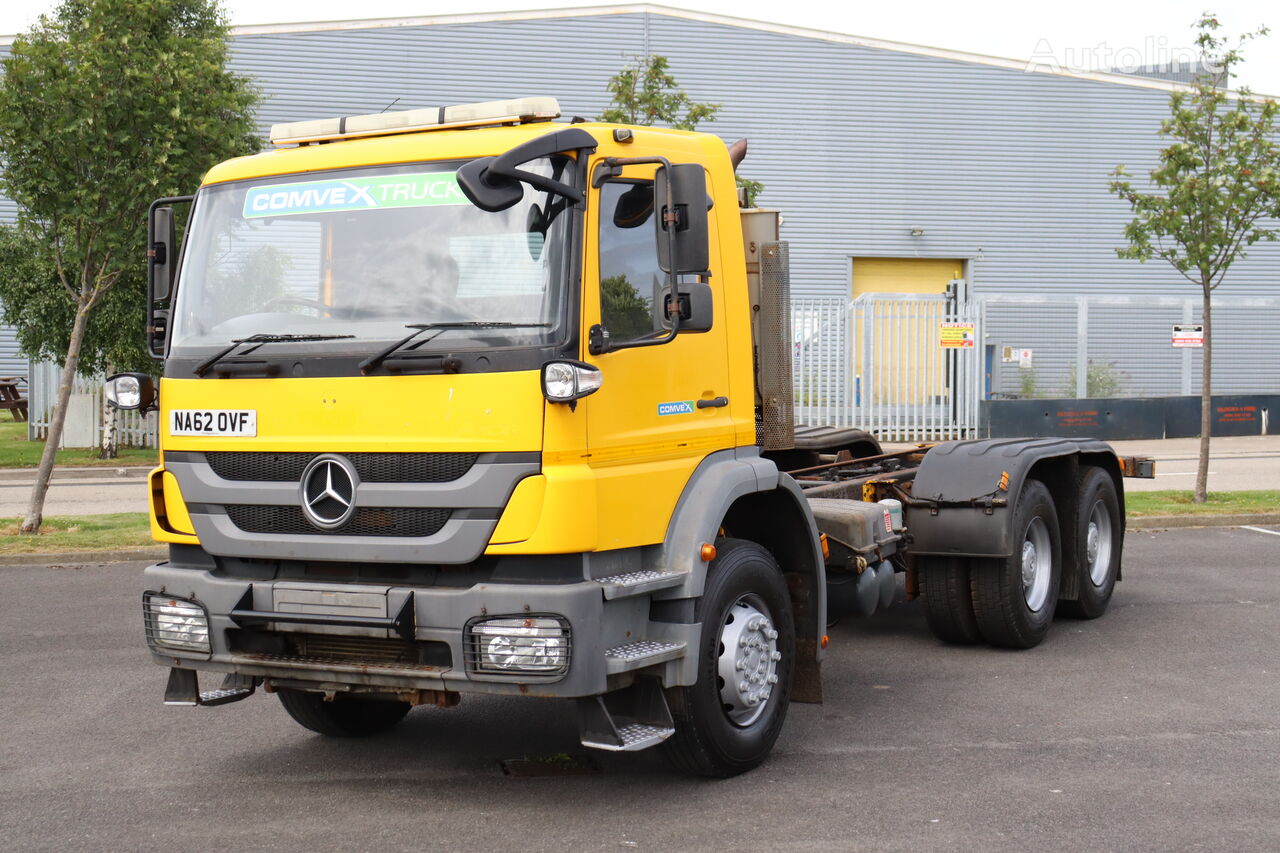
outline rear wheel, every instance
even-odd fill
[[[1067,568],[1076,573],[1077,600],[1060,602],[1057,610],[1065,615],[1081,618],[1097,618],[1105,613],[1114,590],[1120,567],[1122,530],[1118,496],[1113,479],[1101,468],[1090,466],[1081,469],[1078,484],[1075,565]]]
[[[927,624],[934,635],[943,642],[962,645],[973,645],[983,640],[974,612],[968,561],[955,557],[930,557],[921,559],[919,566]]]
[[[355,699],[338,693],[331,701],[326,701],[324,694],[292,689],[279,688],[277,694],[284,709],[294,720],[307,729],[324,735],[336,737],[362,737],[386,731],[399,723],[411,708],[410,703],[391,700]]]
[[[781,730],[789,703],[796,650],[795,628],[784,578],[772,554],[754,542],[729,539],[718,542],[718,556],[710,565],[705,591],[696,604],[695,615],[701,626],[698,679],[694,686],[669,688],[667,693],[676,731],[662,746],[675,767],[694,775],[728,777],[750,770],[765,760]]]
[[[976,622],[984,639],[993,645],[1014,648],[1029,648],[1039,644],[1048,632],[1057,601],[1061,568],[1061,551],[1059,527],[1052,497],[1045,485],[1038,480],[1030,479],[1025,482],[1014,508],[1013,533],[1013,554],[1002,560],[973,562],[970,571],[970,584]]]

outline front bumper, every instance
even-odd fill
[[[208,611],[210,654],[198,654],[151,645],[154,662],[170,667],[238,674],[327,690],[361,689],[422,690],[528,695],[570,698],[596,695],[627,685],[642,668],[660,675],[667,685],[692,683],[697,673],[685,650],[696,648],[697,625],[651,621],[648,595],[607,596],[608,578],[567,583],[479,583],[465,588],[378,584],[318,583],[232,577],[207,569],[160,563],[144,570],[145,589],[200,603]],[[478,672],[466,652],[466,627],[475,619],[553,614],[568,623],[571,640],[567,672],[548,674],[535,673],[503,674]],[[334,624],[286,624],[233,616],[248,609],[259,613],[277,611],[282,590],[305,586],[316,601],[335,600],[335,614],[352,591],[365,600],[385,596],[386,629]],[[380,651],[403,646],[431,649],[419,660],[389,659]],[[309,638],[342,654],[300,652],[295,641]],[[327,609],[322,604],[309,608],[312,613]]]

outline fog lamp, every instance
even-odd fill
[[[144,619],[148,643],[158,651],[171,650],[191,652],[208,655],[211,651],[207,613],[202,605],[194,602],[154,593],[146,593],[144,597]]]
[[[475,672],[558,674],[567,672],[570,656],[570,635],[568,625],[558,618],[547,616],[520,616],[489,619],[474,623],[469,628],[468,652]]]
[[[105,380],[104,389],[107,402],[112,408],[123,410],[140,410],[145,412],[152,408],[156,398],[154,380],[145,374],[131,373],[114,374]]]
[[[571,403],[594,392],[600,388],[602,383],[602,374],[596,367],[582,362],[570,360],[559,360],[544,364],[542,370],[542,379],[544,394],[549,401]]]

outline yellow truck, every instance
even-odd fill
[[[576,699],[584,746],[629,752],[660,744],[681,770],[714,777],[738,774],[766,760],[792,701],[820,701],[828,619],[839,612],[874,613],[900,598],[922,597],[930,626],[942,641],[1029,648],[1042,640],[1056,613],[1095,618],[1105,610],[1120,572],[1124,524],[1122,476],[1150,474],[1146,460],[1120,459],[1101,441],[1045,439],[960,441],[887,453],[860,431],[796,430],[792,424],[787,252],[771,212],[742,209],[733,170],[745,151],[708,134],[587,122],[562,123],[553,98],[524,99],[276,125],[272,151],[215,165],[194,197],[157,200],[149,214],[148,340],[164,374],[111,376],[107,395],[119,408],[159,409],[161,464],[149,477],[154,538],[169,545],[168,559],[145,569],[141,608],[152,658],[169,669],[166,703],[211,706],[274,692],[295,721],[326,736],[362,736],[391,728],[416,705],[454,706],[466,692]],[[173,207],[191,203],[180,247]],[[217,689],[201,689],[198,672],[222,678]]]

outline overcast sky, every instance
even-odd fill
[[[1031,4],[1023,0],[976,0],[970,3],[940,2],[856,3],[810,0],[791,0],[785,3],[756,0],[686,0],[669,6],[862,36],[1024,60],[1051,61],[1062,67],[1105,69],[1119,65],[1165,63],[1191,50],[1194,23],[1207,6],[1216,13],[1228,33],[1241,33],[1267,23],[1280,28],[1280,6],[1261,0],[1165,0],[1159,3],[1128,3],[1115,0],[1078,0],[1062,3]],[[368,0],[355,4],[347,0],[223,0],[233,25],[435,15],[603,5],[599,2],[494,0],[489,5],[469,0]],[[1280,33],[1253,44],[1236,83],[1249,86],[1257,92],[1280,96]],[[12,34],[28,29],[38,15],[56,6],[49,0],[1,0],[0,33]]]

